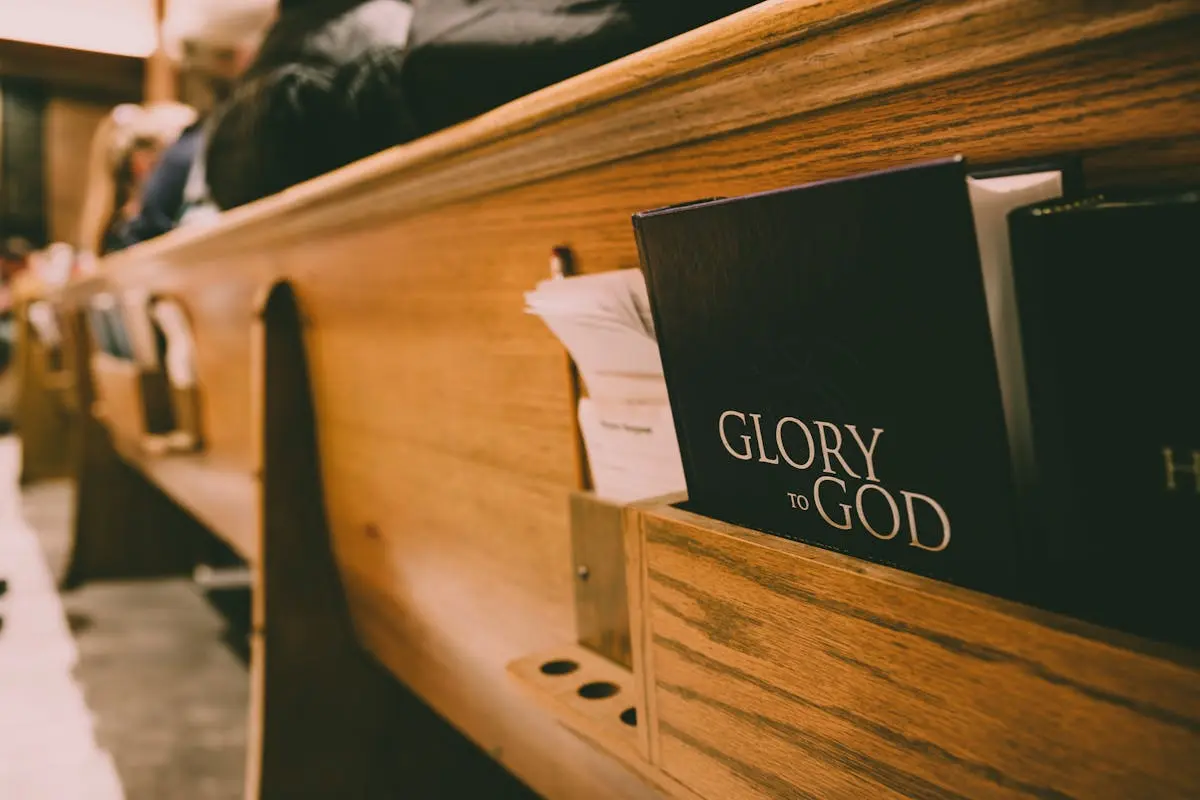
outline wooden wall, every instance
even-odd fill
[[[50,97],[45,111],[44,126],[45,191],[48,240],[73,242],[77,234],[79,219],[86,191],[86,178],[90,145],[95,130],[112,106],[106,101],[66,95]]]
[[[123,102],[141,102],[145,71],[143,59],[139,58],[0,39],[0,80],[18,85],[35,87],[43,103],[41,114],[41,192],[46,241],[74,241],[85,190],[87,161],[92,135],[100,121],[113,106]]]

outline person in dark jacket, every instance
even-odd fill
[[[520,97],[658,43],[753,4],[757,0],[688,0],[682,3],[665,0],[414,0],[415,13],[402,80],[405,99],[422,135],[462,122]]]
[[[204,168],[209,193],[218,208],[227,209],[264,197],[413,137],[416,133],[399,94],[397,78],[404,54],[413,9],[403,0],[280,0],[277,20],[267,35],[253,63],[245,71],[209,129]]]
[[[414,0],[412,6],[402,0],[281,0],[278,17],[254,64],[245,73],[230,102],[213,125],[206,153],[207,187],[216,207],[229,208],[250,202],[399,143],[460,123],[512,100],[753,4],[752,0],[693,0],[687,3],[667,3],[660,0]]]
[[[194,167],[205,146],[205,126],[212,108],[225,100],[233,83],[255,56],[263,36],[275,17],[275,0],[196,0],[171,4],[163,27],[165,51],[179,70],[182,98],[201,112],[201,118],[187,127],[163,153],[142,186],[140,207],[134,217],[118,227],[114,233],[115,247],[125,247],[162,235],[177,226],[185,211],[185,190]]]

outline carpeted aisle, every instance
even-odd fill
[[[119,800],[124,796],[111,756],[96,744],[93,717],[73,673],[78,654],[50,571],[43,556],[36,534],[24,521],[16,484],[19,450],[13,437],[0,437],[0,577],[7,587],[0,601],[0,759],[0,797],[27,800]]]
[[[14,575],[8,598],[0,599],[0,616],[15,616],[4,607],[39,586],[43,601],[54,600],[54,612],[43,621],[55,630],[59,657],[77,662],[53,673],[77,680],[75,715],[90,713],[95,722],[49,725],[54,737],[39,744],[31,734],[49,717],[49,706],[33,699],[10,707],[6,652],[14,662],[33,668],[35,648],[9,640],[7,627],[0,631],[0,800],[109,800],[234,800],[242,797],[249,693],[247,666],[230,644],[231,626],[189,579],[94,582],[58,596],[53,590],[69,556],[71,487],[68,481],[47,481],[16,491],[17,441],[11,437],[0,437],[0,575]],[[53,769],[77,739],[85,739],[96,752],[110,754],[108,776],[91,774],[86,788],[52,787],[47,795],[15,788],[6,772],[5,749],[9,731],[20,731],[22,752],[33,751],[22,774],[56,774],[65,781],[67,771]],[[23,552],[26,560],[10,565],[9,541]],[[39,657],[50,660],[56,655],[47,644]],[[25,523],[20,521],[19,501],[23,501]],[[75,735],[85,726],[87,736]]]

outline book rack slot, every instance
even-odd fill
[[[195,386],[182,387],[173,385],[169,388],[171,407],[176,428],[167,437],[171,450],[182,452],[199,450],[202,442],[201,433],[200,396]]]
[[[101,351],[91,355],[92,374],[95,384],[97,404],[92,412],[107,424],[115,437],[126,445],[150,451],[159,449],[155,438],[173,430],[172,409],[166,378],[161,370],[145,370],[134,362],[117,358]]]
[[[175,298],[157,295],[149,304],[148,317],[156,333],[161,335],[164,345],[156,356],[167,378],[175,428],[165,438],[167,448],[173,451],[184,452],[198,450],[202,445],[201,400],[195,373],[195,345],[191,320],[182,302]]]
[[[623,507],[586,492],[573,493],[570,499],[571,537],[574,575],[576,624],[579,644],[627,669],[633,669],[630,635],[630,618],[626,577],[626,560],[624,542]]]
[[[542,706],[576,734],[596,743],[612,754],[630,763],[646,760],[638,729],[644,718],[644,710],[640,708],[640,692],[632,672],[578,645],[565,645],[553,650],[526,657],[510,663],[508,671]]]
[[[778,796],[799,785],[818,797],[932,796],[1183,797],[1200,794],[1200,686],[1194,656],[944,584],[699,516],[668,506],[640,509],[632,519],[643,549],[645,672],[655,765],[707,798]]]
[[[567,728],[606,751],[673,796],[691,796],[665,779],[651,764],[650,741],[654,725],[646,704],[640,596],[642,583],[641,543],[633,537],[635,506],[613,502],[589,492],[574,492],[569,499],[578,642],[519,659],[508,664],[508,671],[537,702]]]

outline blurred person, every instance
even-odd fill
[[[666,3],[649,0],[411,0],[280,0],[278,17],[255,60],[237,84],[227,106],[215,117],[205,155],[206,185],[217,208],[231,208],[264,197],[387,148],[464,121],[517,98],[753,4],[754,0],[691,0],[687,3]]]
[[[84,259],[104,254],[120,247],[119,230],[139,213],[141,205],[141,189],[164,149],[178,138],[180,133],[196,119],[196,111],[179,103],[164,102],[147,105],[122,104],[114,108],[98,127],[92,139],[85,198],[81,216],[77,246]]]
[[[29,261],[28,276],[36,280],[38,284],[49,287],[61,286],[70,278],[75,260],[75,252],[73,247],[65,242],[53,242],[42,250],[31,254]]]
[[[397,88],[412,18],[412,6],[403,0],[280,0],[278,15],[255,58],[235,86],[228,103],[215,115],[204,157],[205,181],[216,207],[224,210],[267,196],[417,135]]]
[[[185,211],[185,190],[205,140],[205,123],[211,110],[227,98],[233,82],[251,61],[276,12],[276,0],[173,0],[163,23],[164,50],[177,67],[182,98],[198,110],[198,119],[183,130],[176,142],[167,148],[143,187],[141,206],[137,214],[117,231],[120,246],[129,246],[170,231],[178,224]],[[203,184],[193,191],[193,204],[203,201]],[[192,182],[203,178],[201,172]]]
[[[682,3],[659,0],[413,0],[415,12],[400,88],[419,135],[426,135],[462,122],[531,93],[610,62],[755,4],[759,0],[688,0]]]

